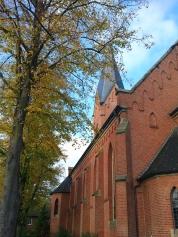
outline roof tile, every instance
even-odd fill
[[[69,175],[68,177],[66,177],[62,183],[55,189],[51,192],[51,195],[55,193],[69,193],[70,192],[71,182],[72,184],[72,179]]]

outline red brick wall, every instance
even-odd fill
[[[59,203],[59,209],[60,207],[61,199],[61,195],[59,194],[53,194],[51,197],[51,206],[50,221],[50,229],[51,237],[53,237],[59,230],[60,223],[59,220],[60,217],[59,212],[58,210],[58,214],[56,215],[54,215],[54,208],[56,199],[58,199]]]
[[[141,184],[137,189],[137,198],[138,216],[139,236],[144,237],[150,236],[155,237],[166,237],[170,236],[171,229],[173,229],[173,219],[171,203],[171,192],[173,187],[178,187],[178,175],[165,175],[161,176],[158,176],[154,178],[151,178]]]
[[[116,131],[118,120],[117,122],[117,118],[111,125],[108,129],[106,133],[99,139],[97,146],[94,147],[85,160],[83,160],[79,167],[72,173],[73,182],[76,182],[77,177],[81,176],[87,169],[89,173],[87,180],[86,178],[87,193],[86,204],[82,203],[81,202],[80,207],[82,211],[81,220],[75,221],[75,229],[80,230],[84,233],[88,231],[95,233],[95,232],[99,233],[99,236],[107,236],[115,236],[116,232],[116,228],[114,231],[110,228],[109,219],[109,210],[108,187],[108,156],[109,146],[111,142],[113,145],[113,150],[117,161],[117,155],[115,151],[117,142],[116,143],[117,138]],[[78,222],[81,222],[83,227],[80,229]],[[119,164],[116,164],[116,171]],[[78,210],[75,211],[79,213],[79,208]],[[89,222],[87,221],[90,216]]]
[[[123,237],[128,237],[128,213],[127,196],[127,191],[126,182],[122,181],[123,182],[117,182],[116,187],[117,204],[116,209],[117,207],[116,212],[117,228],[117,232],[116,236]]]
[[[142,173],[159,150],[161,145],[165,140],[177,124],[169,117],[169,113],[178,105],[178,69],[177,48],[175,48],[131,93],[128,93],[120,91],[116,97],[113,89],[105,104],[101,105],[97,102],[95,108],[95,112],[94,123],[100,128],[111,112],[114,108],[116,104],[127,107],[127,112],[122,112],[109,126],[100,137],[96,140],[94,145],[85,157],[75,169],[72,174],[73,185],[70,197],[66,199],[62,199],[65,208],[61,214],[63,221],[61,223],[59,217],[51,217],[51,233],[56,232],[61,224],[73,232],[73,237],[78,237],[83,232],[98,232],[100,237],[152,237],[166,237],[170,236],[170,230],[173,226],[170,204],[170,191],[173,186],[178,186],[178,178],[176,175],[159,177],[147,180],[136,189],[138,175]],[[115,160],[115,173],[117,181],[115,185],[116,189],[116,221],[110,222],[109,211],[108,180],[108,153],[110,144],[112,144]],[[116,134],[121,116],[129,120],[129,133]],[[83,195],[84,190],[84,175],[87,189],[85,198]],[[92,194],[96,191],[97,185],[100,192],[98,196]],[[126,180],[119,180],[119,176],[126,176]],[[52,209],[56,195],[52,195]],[[99,161],[97,167],[94,169],[96,158]],[[77,183],[80,178],[80,183],[77,190]],[[70,205],[69,209],[67,203],[70,198]],[[64,195],[59,196],[61,199]],[[138,221],[138,228],[136,225]]]
[[[104,210],[103,206],[104,200],[104,194],[103,196],[104,190],[104,180],[103,163],[103,153],[101,153],[95,158],[98,159],[98,163],[97,171],[98,175],[96,177],[98,180],[97,184],[95,191],[96,192],[94,197],[93,197],[95,200],[95,232],[98,233],[99,236],[104,237]]]
[[[115,91],[115,87],[113,87],[113,88],[110,93],[110,94],[106,99],[105,103],[101,106],[100,103],[98,96],[97,95],[95,101],[94,116],[94,127],[98,129],[100,129],[111,113],[116,106],[117,104],[117,97]]]
[[[89,166],[85,171],[85,175],[84,192],[83,200],[82,211],[83,209],[82,216],[82,232],[90,232],[90,201],[91,189],[90,185],[91,173],[91,169]]]
[[[50,229],[51,237],[55,236],[59,231],[60,228],[64,228],[65,229],[67,228],[68,218],[69,200],[69,194],[65,193],[66,194],[53,194],[51,197],[51,204],[50,225]],[[58,199],[58,214],[54,215],[54,208],[56,199]]]
[[[135,179],[143,170],[147,166],[159,149],[161,145],[168,136],[173,128],[178,125],[169,117],[169,112],[178,106],[178,61],[177,57],[178,51],[177,46],[147,77],[131,94],[120,92],[118,95],[118,103],[122,106],[128,107],[128,118],[130,122],[131,130],[132,153],[133,171]],[[157,121],[157,127],[153,128],[150,123],[150,115],[154,115]]]

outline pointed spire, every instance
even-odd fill
[[[110,66],[106,66],[103,70],[101,74],[101,76],[98,85],[97,90],[98,96],[99,94],[100,103],[104,103],[106,99],[110,93],[112,89],[115,85],[119,88],[122,89],[124,89],[124,86],[120,75],[119,70],[117,66],[117,64],[114,57],[113,51],[111,49],[112,57],[112,65]]]

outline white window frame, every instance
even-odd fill
[[[29,217],[27,223],[27,225],[31,226],[33,223],[32,219],[33,218]]]

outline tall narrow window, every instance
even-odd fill
[[[113,151],[111,143],[109,147],[108,158],[108,192],[109,208],[110,220],[112,220],[116,219],[116,214],[115,207],[116,209],[115,198],[115,168],[114,170],[115,164],[114,154]]]
[[[96,192],[97,190],[97,174],[98,176],[97,171],[97,158],[95,158],[94,169],[94,178],[93,182],[94,180],[93,185],[93,192]]]
[[[178,229],[178,189],[176,188],[175,188],[172,193],[172,206],[173,210],[174,224],[176,229]]]
[[[76,180],[77,183],[75,184],[77,185],[76,188],[76,205],[80,205],[80,203],[82,199],[82,176],[78,176]]]
[[[55,200],[54,209],[54,215],[57,215],[58,213],[58,205],[59,207],[58,199]]]
[[[84,170],[83,179],[83,190],[82,199],[85,200],[86,196],[86,170]]]
[[[79,204],[79,200],[80,192],[79,194],[80,186],[79,177],[77,177],[76,182],[76,193],[75,204],[78,205]]]

